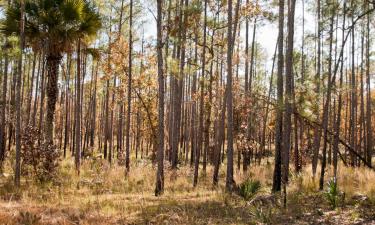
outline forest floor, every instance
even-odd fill
[[[312,179],[310,166],[306,166],[304,171],[298,175],[292,174],[288,187],[287,208],[283,209],[281,197],[269,194],[272,183],[272,177],[273,165],[266,163],[260,166],[252,166],[248,173],[239,172],[234,175],[238,184],[248,178],[259,180],[263,184],[261,188],[251,200],[247,201],[235,194],[229,194],[224,191],[225,177],[223,164],[221,170],[219,187],[213,188],[212,183],[212,172],[210,167],[205,175],[201,174],[197,188],[192,187],[193,170],[189,167],[182,167],[173,173],[166,165],[165,176],[165,194],[160,197],[154,197],[155,167],[143,160],[139,160],[132,164],[129,176],[125,179],[123,167],[116,165],[109,166],[106,162],[99,160],[86,160],[82,166],[80,178],[76,174],[72,159],[62,161],[57,181],[46,184],[38,184],[29,179],[23,179],[22,187],[18,190],[13,187],[11,175],[4,174],[0,179],[0,224],[158,224],[375,224],[375,172],[364,168],[340,168],[338,182],[338,186],[341,194],[337,209],[332,209],[323,192],[318,191],[318,181]]]

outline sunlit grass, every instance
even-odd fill
[[[110,165],[107,161],[100,159],[88,159],[83,161],[80,176],[76,173],[72,157],[61,161],[58,177],[54,182],[43,184],[34,182],[32,177],[23,177],[21,190],[14,189],[11,172],[7,178],[1,177],[0,195],[2,199],[0,203],[4,209],[0,214],[0,224],[3,216],[18,217],[17,211],[27,211],[43,215],[41,221],[46,224],[51,224],[52,214],[57,215],[54,221],[79,221],[84,224],[115,224],[125,220],[125,223],[135,223],[204,224],[208,222],[212,224],[247,224],[251,221],[260,222],[278,220],[279,215],[290,215],[300,219],[315,204],[328,210],[329,206],[322,193],[318,191],[318,177],[313,178],[311,172],[311,165],[307,165],[300,174],[295,174],[291,167],[290,180],[287,188],[288,192],[288,211],[281,212],[280,205],[259,206],[249,205],[241,196],[225,193],[225,164],[221,165],[220,174],[220,181],[218,187],[212,186],[212,178],[213,168],[209,165],[205,174],[200,170],[199,182],[197,187],[193,188],[193,167],[181,165],[178,170],[172,171],[167,162],[165,166],[165,191],[163,196],[154,198],[156,167],[151,162],[140,160],[133,160],[130,169],[130,173],[126,177],[124,166],[114,163]],[[357,194],[366,195],[373,203],[375,198],[375,172],[365,168],[347,168],[340,165],[338,173],[338,186],[348,199]],[[247,172],[235,170],[235,180],[238,185],[248,179],[259,180],[262,187],[258,195],[270,195],[273,173],[273,164],[264,163],[260,165],[253,164]],[[327,169],[326,182],[332,177],[332,169],[329,165]]]

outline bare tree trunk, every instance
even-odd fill
[[[80,146],[81,140],[81,112],[80,108],[81,102],[81,42],[79,38],[77,45],[77,64],[76,91],[76,95],[75,116],[75,124],[76,122],[75,129],[76,127],[75,136],[75,163],[76,169],[78,176],[80,173],[80,166],[81,148],[81,144]]]
[[[31,83],[29,89],[29,91],[27,99],[26,117],[26,119],[25,124],[28,125],[29,123],[31,111],[31,107],[32,97],[34,83],[35,71],[37,58],[37,54],[36,51],[33,55],[32,73],[31,79]]]
[[[213,78],[213,66],[214,62],[215,61],[211,60],[209,80],[208,91],[208,101],[205,108],[206,108],[206,115],[207,113],[205,124],[205,135],[204,140],[205,138],[204,145],[203,168],[203,173],[206,173],[207,160],[209,152],[210,146],[210,136],[211,116],[212,104],[213,96],[212,92]],[[211,42],[211,47],[213,50],[214,42],[214,38],[215,32],[212,33]],[[211,59],[215,58],[214,57],[214,54],[212,51]],[[216,18],[215,16],[215,20],[216,22]]]
[[[118,118],[117,139],[117,157],[118,159],[120,155],[123,154],[123,142],[124,144],[123,137],[123,130],[124,110],[124,103],[121,101],[118,105],[119,109]],[[118,28],[118,32],[119,38],[122,34],[122,25],[124,9],[124,0],[121,0],[120,16],[119,21]],[[119,86],[121,86],[121,84],[122,80],[120,78],[119,80]],[[143,53],[143,38],[142,40],[142,55]],[[94,121],[92,126],[95,126],[95,121]],[[96,91],[96,83],[95,85],[95,93]],[[92,131],[91,134],[92,136],[94,131]],[[141,64],[141,71],[142,69],[142,62]],[[120,96],[122,96],[121,93]],[[94,137],[91,138],[94,139]]]
[[[47,59],[45,63],[43,62],[41,74],[41,81],[40,94],[41,96],[39,110],[39,122],[38,127],[40,132],[42,131],[43,125],[44,112],[44,108],[45,102],[44,104],[45,98],[46,90],[45,84],[46,86],[46,77],[45,68],[47,63]]]
[[[16,153],[15,172],[14,183],[15,181],[15,186],[20,187],[21,167],[21,94],[22,76],[23,72],[22,67],[23,54],[24,46],[24,15],[25,5],[23,0],[21,0],[20,27],[20,54],[18,60],[18,69],[16,91],[16,146]]]
[[[366,137],[367,141],[366,150],[366,157],[367,161],[370,166],[372,165],[373,144],[372,129],[372,121],[371,116],[372,118],[371,111],[372,113],[371,102],[371,90],[370,83],[371,85],[370,70],[370,49],[371,45],[370,32],[370,16],[368,13],[367,18],[367,29],[366,36],[367,34],[366,41],[366,90],[367,94],[366,99],[366,132],[367,130]],[[367,1],[367,8],[369,8],[369,1]]]
[[[323,153],[321,165],[321,172],[319,186],[320,190],[322,190],[324,185],[324,179],[326,163],[327,154],[326,153],[327,149],[328,135],[328,122],[329,111],[331,99],[331,94],[333,83],[334,79],[335,81],[336,72],[335,70],[335,74],[332,74],[332,51],[333,35],[334,15],[332,15],[330,21],[330,36],[329,41],[330,39],[329,50],[329,57],[328,74],[328,78],[327,93],[323,111]]]
[[[158,95],[159,104],[158,111],[158,148],[157,159],[158,163],[156,177],[156,182],[155,195],[158,196],[162,194],[164,190],[164,86],[163,63],[163,55],[162,50],[163,46],[162,35],[162,10],[163,0],[157,0],[157,48],[158,70],[158,84],[159,82]]]
[[[131,104],[132,74],[132,43],[133,39],[132,34],[132,26],[133,20],[132,22],[133,16],[133,0],[131,0],[130,3],[129,27],[129,56],[128,61],[129,65],[128,78],[128,86],[127,101],[128,103],[127,108],[126,129],[126,143],[125,147],[126,151],[126,161],[125,159],[126,174],[130,173],[129,172],[130,166],[130,127],[131,117],[130,119],[131,113]]]
[[[364,158],[367,158],[366,155],[365,151],[366,147],[366,135],[365,126],[366,128],[365,121],[365,114],[364,103],[365,105],[364,96],[364,63],[365,37],[365,33],[364,26],[362,26],[361,29],[361,53],[360,57],[361,62],[360,67],[360,93],[359,91],[360,99],[360,111],[359,116],[360,114],[359,123],[360,127],[359,128],[359,133],[358,148],[360,152],[358,153],[364,156]],[[359,160],[358,166],[360,166],[360,162]]]
[[[245,19],[245,73],[244,77],[245,81],[244,88],[245,97],[245,101],[249,101],[249,20],[250,20],[248,15]],[[250,162],[249,163],[249,158],[250,150],[248,149],[243,149],[243,172],[247,171],[248,166]],[[247,141],[249,141],[250,137],[250,130],[248,125],[247,130]],[[248,5],[250,0],[246,0],[246,5]],[[253,32],[253,37],[255,34],[255,32]],[[249,117],[247,121],[250,121]]]
[[[356,137],[357,139],[356,130],[357,121],[356,117],[357,101],[356,81],[355,62],[355,30],[354,26],[352,29],[351,38],[352,43],[351,44],[351,70],[350,89],[351,93],[350,104],[350,144],[354,149],[355,152],[356,150]],[[355,167],[356,161],[355,157],[352,153],[350,154],[351,160],[351,165]],[[352,0],[351,6],[353,11],[354,11],[354,4]],[[352,23],[354,23],[354,16],[352,16]]]
[[[257,23],[257,17],[256,19],[255,17],[254,22],[252,37],[251,51],[250,64],[250,74],[248,88],[249,88],[248,93],[248,97],[251,99],[253,99],[253,94],[252,96],[253,88],[253,81],[255,74],[255,68],[254,70],[255,64],[255,58],[254,60],[255,54],[255,42]],[[253,142],[255,138],[253,127],[253,117],[254,119],[253,113],[255,113],[251,110],[248,116],[247,136],[247,140],[250,141],[251,138],[252,140]],[[254,104],[250,104],[250,107],[254,107],[256,105]]]
[[[277,192],[281,190],[281,160],[282,140],[282,136],[283,128],[282,124],[283,112],[282,107],[283,109],[283,75],[284,57],[283,53],[284,39],[284,35],[283,31],[284,27],[284,0],[279,0],[279,23],[278,46],[278,63],[277,86],[277,97],[276,114],[275,137],[275,164],[273,178],[273,182],[272,191]]]
[[[108,154],[108,150],[109,132],[110,127],[109,122],[109,93],[110,85],[109,78],[106,82],[106,86],[105,103],[105,109],[104,122],[105,123],[104,128],[104,141],[103,139],[104,145],[104,159],[107,159]],[[108,57],[108,65],[110,65],[111,61],[110,57],[111,57],[109,52]]]
[[[295,0],[288,0],[288,36],[286,58],[286,75],[285,84],[285,112],[283,126],[283,148],[282,158],[283,168],[282,175],[283,173],[282,179],[284,195],[284,207],[286,207],[286,186],[288,182],[289,168],[289,156],[291,145],[291,129],[292,121],[291,119],[293,107],[293,61],[294,29]]]
[[[302,0],[302,37],[301,56],[301,85],[304,85],[305,81],[305,2],[306,1]],[[304,125],[302,122],[299,124],[300,132],[300,140],[301,144],[300,149],[300,154],[296,157],[298,157],[298,162],[296,162],[296,171],[299,172],[302,170],[302,152],[304,148]],[[304,97],[304,95],[302,95],[302,100]],[[297,150],[297,154],[299,153]],[[297,129],[297,128],[298,127],[294,128]]]
[[[333,144],[333,161],[334,173],[334,177],[337,178],[337,164],[338,154],[339,148],[338,148],[340,132],[341,117],[342,101],[342,97],[343,77],[343,67],[344,61],[345,60],[341,59],[340,73],[339,84],[339,90],[338,103],[337,116],[334,127],[334,135],[335,133]],[[345,26],[346,14],[346,3],[344,3],[343,12],[343,22],[342,26],[344,27]],[[340,51],[343,51],[345,46],[344,40],[345,30],[342,30],[342,44],[341,46],[342,50]]]
[[[92,96],[92,112],[91,123],[90,130],[91,128],[90,135],[90,147],[93,148],[94,146],[95,139],[96,123],[96,118],[97,112],[96,107],[97,109],[96,103],[97,105],[97,99],[96,95],[97,91],[97,86],[98,72],[100,63],[98,60],[96,67],[96,69],[94,77],[94,88]],[[100,141],[100,137],[98,134],[98,138]]]
[[[43,51],[40,52],[40,53],[38,65],[37,80],[34,97],[33,111],[32,120],[32,126],[34,127],[36,125],[36,121],[37,109],[38,104],[39,83],[42,83],[41,74],[41,68],[42,62],[44,66],[44,58]]]
[[[199,168],[200,154],[202,150],[203,142],[203,132],[204,110],[204,87],[205,79],[206,51],[206,45],[207,13],[207,8],[208,0],[204,0],[204,19],[203,42],[202,59],[201,80],[201,86],[200,84],[201,91],[200,95],[199,118],[199,122],[198,133],[199,131],[198,140],[198,148],[196,149],[195,158],[194,179],[193,184],[194,188],[197,184],[198,180],[198,172]]]
[[[1,119],[0,134],[0,172],[4,171],[3,170],[3,163],[5,159],[6,147],[6,114],[8,83],[8,69],[9,61],[8,50],[6,50],[4,58],[4,65],[3,78],[2,99],[1,115],[0,121]],[[7,36],[6,38],[5,36],[5,43],[7,44],[8,40]]]
[[[321,0],[317,0],[317,13],[318,32],[318,36],[317,41],[318,39],[317,60],[316,64],[317,66],[317,71],[315,77],[316,87],[315,91],[318,99],[316,106],[315,115],[316,113],[316,120],[319,121],[319,111],[320,103],[319,99],[320,85],[321,60]],[[319,152],[321,139],[321,131],[320,127],[316,127],[314,131],[314,139],[313,150],[312,169],[313,175],[315,178],[318,161]]]
[[[227,98],[227,113],[228,111],[227,119],[228,123],[227,128],[227,164],[226,185],[226,190],[230,192],[233,190],[235,184],[233,176],[233,106],[232,83],[232,56],[233,52],[232,21],[232,0],[228,0],[228,16],[227,47],[227,94],[226,92]]]
[[[190,167],[192,167],[193,163],[195,160],[195,154],[197,150],[197,148],[196,143],[197,145],[196,126],[197,123],[196,118],[196,99],[195,101],[197,82],[197,72],[194,72],[193,75],[192,88],[191,97],[193,102],[192,105],[191,127],[191,148],[190,163]],[[194,61],[197,62],[198,58],[198,35],[196,32],[195,37],[195,52]]]
[[[263,122],[263,126],[261,142],[261,149],[264,153],[265,150],[266,144],[266,134],[268,118],[270,105],[269,103],[271,99],[271,95],[273,87],[274,68],[275,66],[276,57],[278,45],[278,41],[277,40],[274,53],[273,58],[271,73],[269,84],[269,85],[266,108],[265,113],[265,117]],[[246,151],[246,161],[250,160],[248,155],[250,154],[248,153],[250,152]],[[246,164],[246,169],[249,162],[244,162],[244,169],[245,171],[245,166]]]
[[[71,126],[70,123],[70,71],[71,59],[71,55],[69,54],[67,58],[67,64],[66,83],[66,90],[65,109],[65,120],[64,139],[63,151],[64,159],[66,156],[66,151],[67,145],[69,141],[69,135]]]

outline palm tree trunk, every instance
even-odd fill
[[[58,54],[49,53],[47,56],[47,70],[48,74],[47,91],[47,107],[46,111],[45,130],[45,138],[49,143],[53,144],[53,124],[58,92],[58,82],[59,68],[58,68],[61,60],[61,56],[62,55]]]

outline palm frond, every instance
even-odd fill
[[[85,2],[82,0],[66,0],[59,6],[59,10],[61,14],[63,17],[65,23],[69,23],[73,22],[74,23],[81,20],[83,15],[83,11],[85,6]]]

